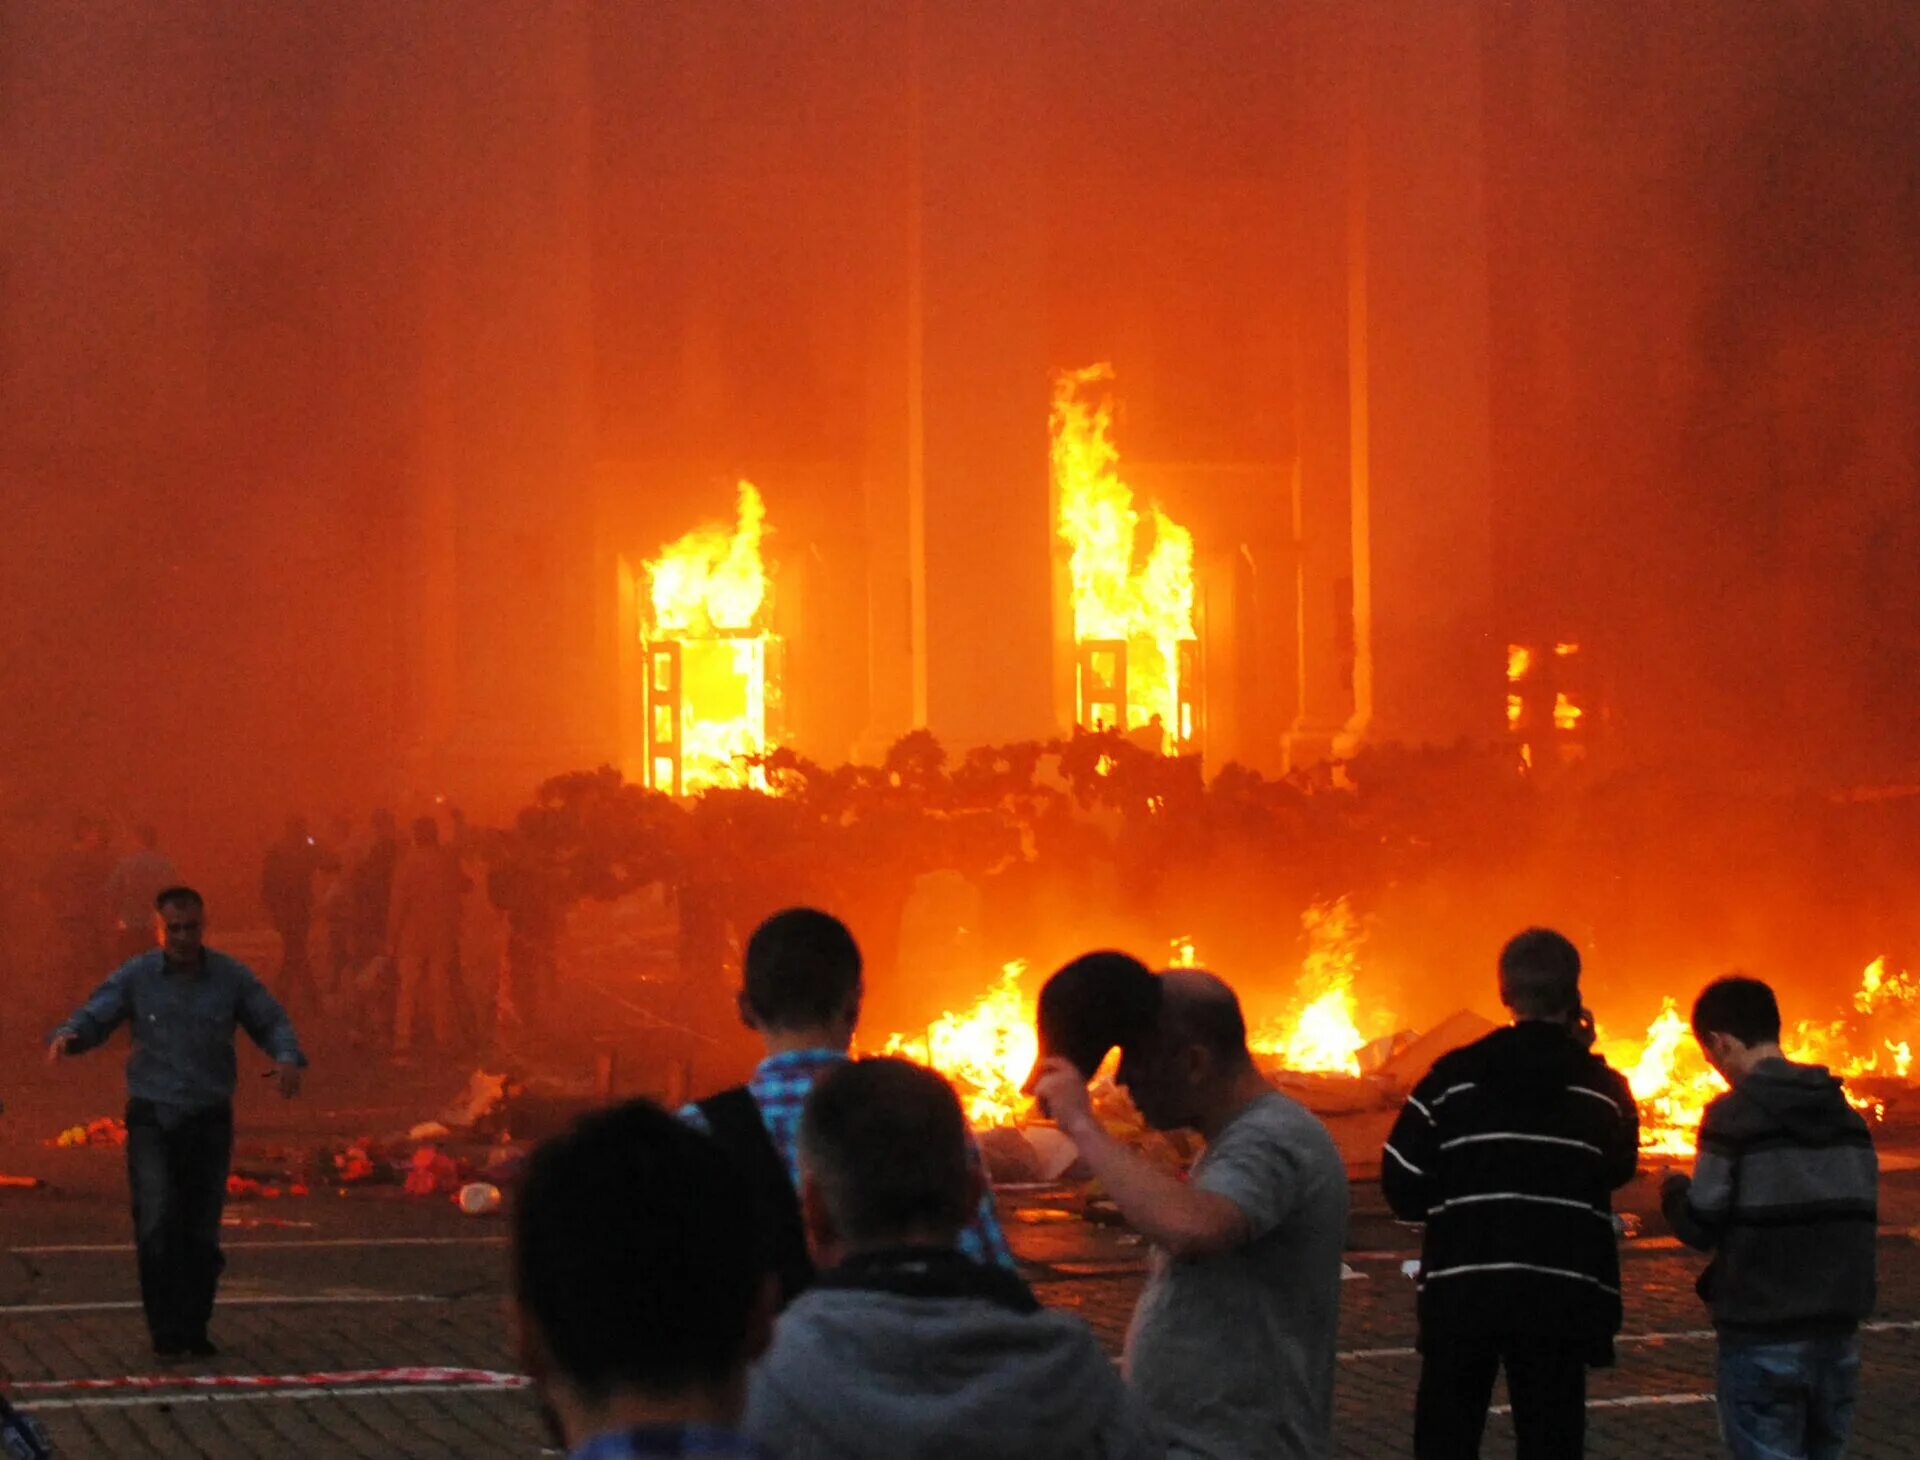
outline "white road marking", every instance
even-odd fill
[[[222,1251],[251,1250],[290,1250],[417,1247],[505,1246],[506,1236],[478,1236],[468,1237],[426,1236],[323,1239],[298,1239],[226,1242],[221,1243]],[[131,1243],[117,1244],[64,1244],[14,1247],[6,1250],[15,1255],[125,1254],[135,1250]]]
[[[425,1294],[358,1294],[242,1295],[218,1298],[217,1308],[305,1305],[399,1304],[414,1303],[434,1304],[460,1301],[455,1297]],[[142,1302],[128,1300],[0,1305],[0,1316],[36,1315],[141,1310]],[[490,1295],[478,1300],[492,1302],[498,1300]]]
[[[359,1386],[262,1390],[170,1390],[127,1395],[98,1395],[64,1399],[33,1399],[27,1407],[35,1414],[55,1410],[148,1407],[158,1405],[171,1405],[384,1397],[457,1392],[512,1393],[525,1385],[488,1382],[457,1382],[442,1384],[382,1384]]]

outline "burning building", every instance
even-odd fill
[[[765,776],[754,762],[780,741],[782,641],[771,629],[771,585],[761,550],[767,509],[751,481],[738,484],[737,522],[731,531],[714,523],[699,527],[666,546],[645,564],[647,614],[640,635],[642,774],[635,778],[676,797],[716,786],[765,786]],[[632,577],[623,560],[623,584]]]

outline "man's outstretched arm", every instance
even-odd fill
[[[128,1016],[130,1009],[129,981],[131,964],[117,970],[101,983],[77,1011],[53,1031],[48,1044],[48,1058],[51,1062],[65,1055],[82,1053],[103,1043]]]

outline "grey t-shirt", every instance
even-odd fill
[[[1301,1105],[1277,1091],[1257,1098],[1214,1138],[1191,1171],[1193,1184],[1232,1200],[1248,1218],[1253,1240],[1227,1253],[1175,1259],[1156,1249],[1149,1280],[1136,1308],[1125,1348],[1127,1374],[1168,1442],[1170,1458],[1201,1460],[1303,1460],[1330,1455],[1337,1318],[1349,1194],[1344,1168],[1326,1127]]]

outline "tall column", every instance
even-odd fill
[[[603,660],[602,600],[616,589],[595,548],[590,476],[591,377],[589,244],[590,118],[587,6],[574,0],[532,11],[509,0],[479,1],[428,19],[418,151],[424,346],[417,552],[412,783],[494,804],[512,804],[545,775],[598,763],[613,753],[615,674]]]
[[[1046,735],[1052,730],[1053,609],[1047,431],[1049,378],[1043,307],[1044,194],[1038,120],[1043,74],[1039,59],[1006,41],[1024,7],[996,0],[975,6],[926,7],[920,302],[922,306],[920,425],[923,452],[926,722],[954,754],[981,743]]]

